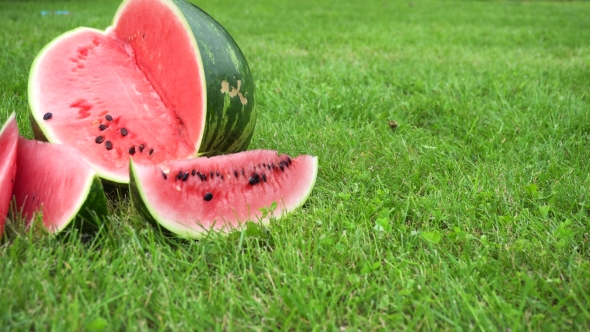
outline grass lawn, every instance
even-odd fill
[[[305,206],[260,234],[237,233],[190,243],[166,238],[140,220],[124,195],[111,200],[112,215],[102,233],[86,243],[77,238],[56,239],[20,231],[10,232],[0,246],[0,330],[111,331],[156,330],[395,330],[590,330],[590,4],[585,2],[322,0],[275,1],[269,0],[234,1],[194,0],[227,28],[245,53],[257,82],[259,119],[250,149],[269,148],[293,155],[308,153],[319,156],[319,175],[313,192]],[[30,65],[38,51],[61,32],[83,25],[102,29],[109,25],[120,1],[13,1],[0,1],[0,121],[16,110],[22,136],[32,137],[28,118],[27,82]],[[69,10],[71,15],[41,15],[42,10]]]

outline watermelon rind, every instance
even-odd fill
[[[317,157],[312,157],[312,162],[310,166],[312,174],[312,179],[307,190],[300,197],[299,204],[286,208],[282,207],[281,202],[277,202],[278,210],[271,215],[255,220],[242,220],[240,225],[234,228],[223,227],[219,229],[215,229],[212,227],[198,227],[200,228],[185,227],[181,224],[177,222],[168,220],[163,216],[153,207],[146,203],[149,201],[142,186],[141,181],[139,181],[137,165],[131,159],[129,164],[130,176],[129,191],[132,204],[142,217],[150,224],[165,234],[187,239],[199,239],[214,231],[219,234],[228,234],[233,231],[240,230],[246,227],[246,222],[251,221],[259,223],[267,227],[270,224],[271,218],[277,220],[285,216],[304,205],[311,193],[317,179],[318,165],[318,161]]]
[[[113,18],[113,25],[103,31],[95,29],[80,27],[67,32],[59,36],[45,46],[34,60],[29,76],[28,95],[32,128],[36,139],[68,145],[68,143],[58,139],[48,122],[42,120],[44,113],[38,97],[43,88],[37,75],[43,59],[56,45],[74,34],[88,32],[107,34],[115,27],[120,18],[131,3],[151,4],[150,2],[162,4],[171,10],[191,37],[191,44],[203,81],[202,110],[194,110],[202,112],[203,129],[194,141],[195,145],[194,156],[207,155],[207,156],[238,152],[246,150],[251,140],[254,131],[256,119],[255,100],[255,87],[250,69],[240,49],[228,32],[214,19],[192,3],[184,0],[124,0]],[[127,184],[129,180],[128,174],[116,174],[109,170],[107,166],[98,166],[87,160],[105,182],[111,184]],[[189,156],[179,156],[176,158],[185,158]],[[179,71],[183,66],[179,64]]]

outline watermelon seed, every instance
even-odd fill
[[[163,177],[166,181],[167,179],[167,177],[166,173],[162,172]]]
[[[224,175],[222,173],[220,176],[222,180],[224,179]]]
[[[187,180],[189,176],[189,172],[188,172],[184,173],[184,174],[182,178],[182,181],[187,181]]]
[[[100,124],[99,127],[100,131],[103,131],[107,129],[107,126],[103,124]]]
[[[176,177],[177,180],[183,179],[182,178],[184,175],[182,171],[179,171],[178,175]]]
[[[50,112],[48,112],[44,114],[43,118],[44,120],[48,120],[52,118],[52,113]]]
[[[213,198],[213,194],[209,192],[207,192],[204,196],[204,200],[207,201],[211,201]]]
[[[280,164],[279,162],[279,166],[282,172],[283,170],[284,172],[284,167],[282,161]]]
[[[234,170],[234,174],[236,178],[238,178],[238,174],[239,175],[237,171]]]
[[[126,128],[121,128],[120,131],[122,136],[127,136],[128,134],[128,132]]]
[[[150,149],[149,154],[150,155],[152,155],[154,151],[154,149]]]
[[[271,165],[269,164],[267,164],[267,169],[270,170],[271,170]]]
[[[191,173],[192,176],[195,176],[196,175],[196,171],[193,169]]]
[[[133,145],[129,150],[129,154],[132,155],[136,154],[135,153],[135,148]]]
[[[109,121],[113,121],[113,119],[111,115],[107,114],[105,115],[105,119]]]
[[[140,144],[139,149],[140,152],[144,152],[143,151],[145,147],[144,144]]]
[[[242,176],[246,175],[245,174],[244,169],[242,169],[241,172]]]
[[[218,176],[219,178],[220,174],[217,170],[216,172],[216,176]]]
[[[96,136],[95,143],[100,144],[104,141],[104,137],[102,136],[98,136],[97,138]]]
[[[105,146],[107,150],[111,150],[112,148],[113,147],[111,142],[110,141],[106,141]]]
[[[266,182],[266,176],[263,172],[262,177],[263,182]]]
[[[260,178],[258,174],[255,173],[254,175],[249,178],[249,184],[253,186],[254,185],[255,185],[260,182]]]
[[[287,160],[290,166],[292,163],[292,162],[291,158],[287,156]]]
[[[210,171],[210,178],[213,178],[214,174],[213,171]]]

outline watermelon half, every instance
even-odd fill
[[[130,164],[130,190],[131,198],[135,206],[146,219],[172,233],[185,238],[197,238],[209,231],[229,231],[238,227],[248,220],[265,223],[269,221],[270,214],[263,215],[263,210],[276,206],[271,216],[278,218],[304,204],[310,194],[316,179],[318,166],[317,157],[305,155],[294,158],[284,155],[278,155],[276,151],[264,150],[255,150],[239,153],[208,158],[204,157],[170,162],[164,167],[137,164],[132,160]]]
[[[17,142],[18,138],[18,128],[15,116],[13,112],[0,131],[0,237],[2,237],[12,195],[12,189],[15,178],[16,172]]]
[[[246,150],[253,133],[256,115],[254,108],[254,86],[250,70],[242,53],[232,38],[222,26],[200,9],[184,0],[125,0],[114,17],[113,25],[104,31],[81,27],[65,33],[48,44],[35,59],[30,72],[28,93],[35,138],[73,146],[102,178],[117,183],[129,183],[128,165],[130,157],[137,163],[156,165],[168,160],[188,158],[197,155],[213,155]]]
[[[17,212],[28,224],[35,219],[38,213],[42,213],[42,222],[50,232],[55,233],[61,232],[69,225],[75,225],[84,231],[96,229],[98,224],[107,214],[107,202],[100,179],[92,169],[80,156],[78,152],[66,146],[25,139],[18,137],[17,159],[18,167],[12,193],[16,201]]]

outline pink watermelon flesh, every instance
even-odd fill
[[[28,223],[35,218],[35,214],[41,210],[43,217],[43,223],[50,232],[59,232],[67,225],[76,214],[86,199],[86,193],[90,188],[96,174],[75,150],[62,145],[46,143],[38,141],[30,140],[18,137],[17,161],[19,166],[13,190],[18,211]],[[58,164],[60,167],[51,167]]]
[[[186,23],[175,11],[174,6],[163,1],[128,0],[121,6],[112,27],[104,31],[87,28],[79,28],[66,33],[49,44],[35,60],[29,82],[29,99],[34,117],[49,142],[67,144],[76,148],[101,176],[115,182],[127,182],[130,155],[139,163],[157,164],[165,160],[186,158],[195,154],[201,142],[205,118],[206,95],[199,51]]]
[[[273,216],[278,217],[302,205],[310,194],[317,175],[317,157],[303,155],[293,159],[285,155],[278,155],[276,151],[264,150],[255,150],[228,155],[206,158],[197,158],[170,162],[164,173],[160,167],[131,164],[131,178],[132,196],[139,194],[143,203],[155,221],[170,231],[183,237],[197,237],[206,230],[234,229],[243,222],[249,220],[258,221],[262,216],[261,208],[269,208],[275,201],[277,206]],[[267,216],[263,221],[269,221]],[[137,202],[137,197],[132,198]]]
[[[0,238],[4,232],[4,227],[11,201],[13,184],[15,179],[16,171],[18,129],[15,115],[13,112],[0,131]]]

